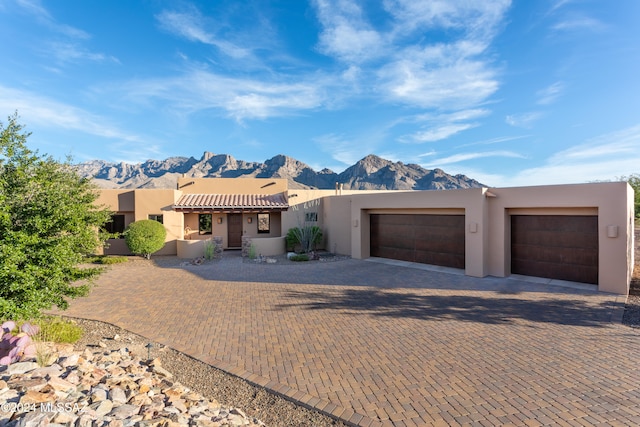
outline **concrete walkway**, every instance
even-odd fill
[[[357,426],[490,425],[640,425],[640,331],[619,324],[625,298],[586,290],[518,280],[491,278],[477,279],[458,274],[363,261],[312,262],[292,265],[243,263],[234,253],[226,253],[222,260],[199,266],[180,266],[180,260],[168,258],[112,266],[100,279],[89,297],[72,301],[66,315],[106,321],[174,348],[217,367]]]

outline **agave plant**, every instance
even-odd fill
[[[14,336],[12,333],[16,328],[16,323],[13,321],[6,321],[0,327],[1,331],[0,346],[0,365],[8,365],[19,361],[25,358],[35,357],[36,353],[36,348],[35,344],[31,338],[39,332],[39,326],[25,322],[20,328],[20,332]]]

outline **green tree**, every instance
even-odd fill
[[[633,188],[634,192],[635,218],[640,218],[640,174],[633,174],[626,177],[621,177],[620,180],[628,182],[631,187]]]
[[[75,297],[85,295],[89,288],[89,284],[77,285],[73,281],[94,277],[101,270],[97,268],[78,268],[85,254],[91,253],[104,242],[104,237],[96,231],[109,219],[109,213],[106,209],[93,205],[98,196],[97,188],[88,180],[81,178],[74,170],[68,160],[63,163],[29,150],[26,143],[30,133],[23,132],[17,113],[8,118],[6,125],[0,122],[0,319],[26,319],[40,316],[41,311],[56,306],[64,310],[68,304],[65,297]]]
[[[137,255],[142,255],[149,260],[151,254],[159,250],[164,246],[166,237],[166,230],[162,224],[154,220],[140,220],[129,225],[125,231],[125,240],[128,247],[131,252]]]

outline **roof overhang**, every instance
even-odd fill
[[[289,206],[285,193],[279,193],[277,194],[264,195],[258,194],[184,194],[173,206],[173,210],[178,212],[191,213],[257,213],[280,212],[288,210]]]

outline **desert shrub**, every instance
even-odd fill
[[[36,323],[39,328],[39,332],[35,334],[34,339],[40,341],[63,343],[76,343],[82,336],[83,332],[82,328],[72,321],[56,316],[46,316],[36,322]]]
[[[103,256],[105,257],[101,257],[98,263],[106,265],[122,263],[128,262],[130,260],[125,256]]]
[[[151,254],[160,250],[164,246],[166,237],[166,230],[162,224],[154,220],[140,220],[129,225],[125,231],[125,241],[130,251],[134,254],[143,256],[149,260]]]
[[[216,246],[216,242],[212,239],[205,241],[204,257],[208,260],[211,260],[215,258]]]
[[[251,259],[252,260],[257,258],[256,248],[254,244],[252,243],[249,248],[248,255],[249,259]]]
[[[86,262],[96,264],[110,265],[113,264],[128,262],[129,258],[125,256],[111,256],[101,255],[99,256],[92,256],[86,258]]]
[[[315,249],[315,245],[316,245],[322,242],[323,236],[322,230],[318,226],[304,225],[306,226],[296,227],[289,229],[285,238],[288,248],[295,249],[296,245],[299,245],[302,253],[307,253]]]
[[[289,257],[290,260],[293,261],[299,262],[304,261],[309,261],[309,256],[305,254],[297,254],[299,255],[294,255]]]

